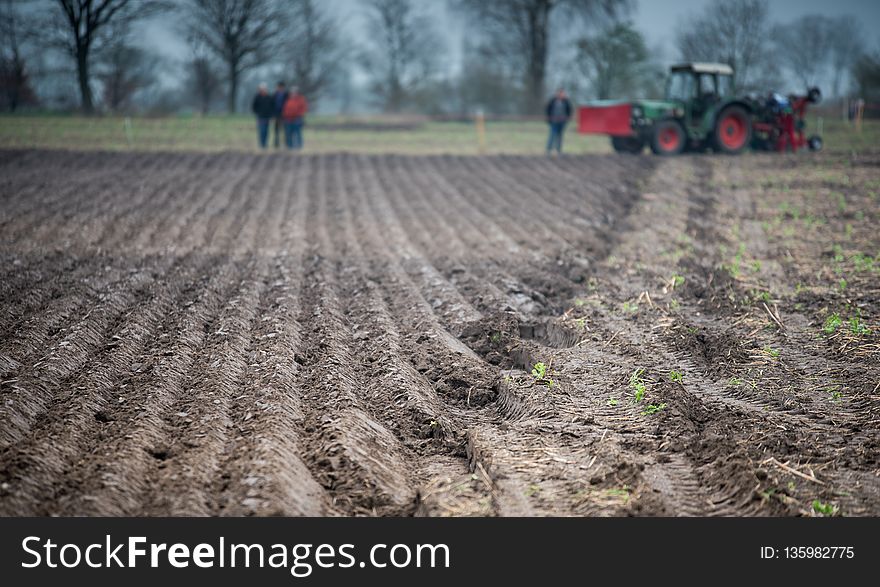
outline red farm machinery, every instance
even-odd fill
[[[819,135],[807,136],[805,132],[807,105],[821,100],[821,94],[817,88],[812,88],[804,96],[783,96],[773,93],[763,97],[752,96],[740,97],[733,92],[733,70],[729,65],[710,63],[688,63],[671,67],[664,100],[599,101],[586,104],[578,109],[578,132],[610,136],[614,151],[625,153],[640,153],[646,145],[657,155],[674,155],[687,151],[709,150],[736,155],[748,148],[782,151],[806,148],[817,150],[823,146]]]

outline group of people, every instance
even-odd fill
[[[305,116],[308,111],[308,102],[295,86],[287,90],[284,82],[278,81],[274,94],[269,94],[267,83],[261,83],[252,104],[252,110],[257,119],[258,142],[261,148],[267,148],[270,129],[270,124],[274,122],[274,148],[280,148],[280,135],[283,130],[285,143],[288,149],[303,149],[303,128],[305,121]]]
[[[302,149],[304,144],[302,132],[308,107],[307,99],[294,87],[287,89],[284,82],[278,81],[274,94],[269,94],[267,83],[261,83],[252,104],[252,110],[257,119],[258,141],[261,148],[267,148],[270,131],[270,125],[274,120],[274,148],[280,148],[280,132],[284,132],[285,144],[288,149]],[[564,130],[572,114],[572,105],[566,94],[565,90],[560,88],[546,105],[545,113],[550,132],[546,148],[548,156],[554,151],[561,153]]]

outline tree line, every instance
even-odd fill
[[[352,36],[332,3],[309,0],[0,0],[0,106],[7,111],[39,103],[42,91],[31,74],[33,62],[52,63],[47,71],[76,83],[76,108],[89,115],[99,110],[119,112],[132,109],[136,99],[158,83],[167,70],[157,53],[134,43],[136,28],[155,16],[170,22],[169,32],[184,40],[188,49],[178,90],[165,109],[195,108],[206,114],[222,102],[226,111],[234,113],[241,103],[243,83],[256,73],[273,73],[294,83],[312,102],[333,97],[344,111],[351,106],[355,69],[366,80],[372,108],[385,112],[466,113],[478,109],[497,114],[538,114],[553,84],[565,84],[580,98],[660,97],[665,67],[630,20],[636,5],[630,0],[446,0],[450,10],[465,16],[466,30],[460,69],[450,74],[447,36],[425,10],[425,3],[412,0],[357,0],[366,23],[366,34]],[[777,90],[783,74],[805,87],[830,78],[826,92],[838,97],[850,89],[869,99],[879,99],[880,54],[865,51],[864,32],[854,15],[829,18],[810,14],[788,23],[771,23],[766,0],[713,0],[700,12],[685,20],[674,34],[677,61],[720,61],[734,66],[739,92]],[[851,87],[843,87],[849,73]]]

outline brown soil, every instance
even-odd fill
[[[814,515],[814,499],[845,515],[880,515],[879,278],[855,252],[880,254],[872,166],[878,163],[767,157],[658,159],[616,156],[562,158],[132,154],[6,151],[0,160],[0,515]],[[859,314],[871,332],[851,333],[846,319]],[[823,334],[823,322],[837,311],[845,326]],[[810,230],[800,227],[807,210],[826,221]],[[803,199],[797,219],[786,217],[793,195]],[[545,381],[531,375],[539,361],[548,367]],[[637,402],[634,372],[646,391]],[[832,192],[845,193],[845,210]]]

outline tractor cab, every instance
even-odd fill
[[[734,94],[733,80],[734,70],[727,64],[694,62],[676,65],[670,69],[664,100],[602,101],[588,103],[578,109],[578,132],[610,135],[612,146],[617,152],[640,153],[646,144],[658,155],[675,155],[687,150],[698,151],[708,149],[731,154],[743,151],[751,144],[753,106],[745,100],[737,98]]]
[[[733,70],[729,65],[713,63],[690,63],[672,66],[666,89],[666,101],[678,103],[683,111],[683,117],[689,125],[701,125],[706,114],[712,112],[717,104],[733,94]]]

